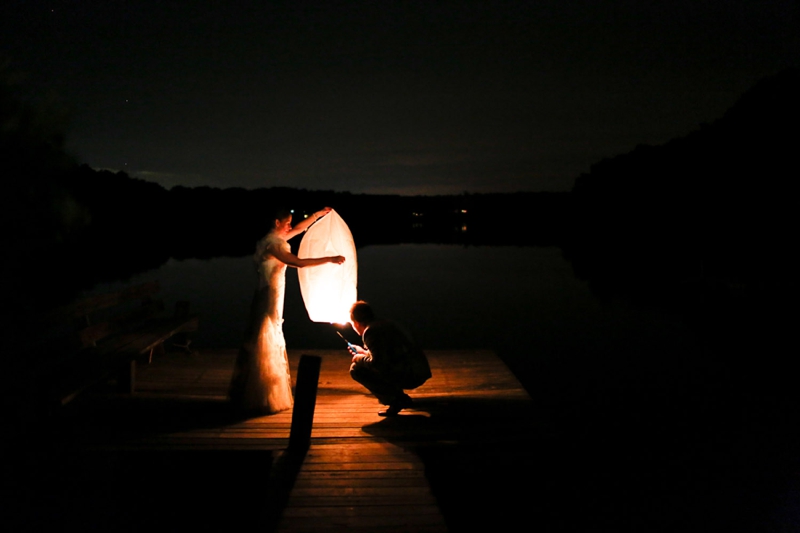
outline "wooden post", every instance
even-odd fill
[[[321,364],[321,357],[303,354],[300,358],[296,383],[296,387],[289,442],[289,450],[307,449],[310,444],[310,440]]]
[[[309,447],[322,357],[303,354],[300,359],[298,367],[294,403],[288,448],[275,461],[269,474],[266,512],[262,514],[264,518],[263,529],[275,532]]]
[[[179,348],[189,354],[193,353],[190,347],[191,341],[187,332],[182,330],[174,335],[171,345],[174,347]],[[190,303],[187,301],[178,301],[175,305],[175,311],[174,316],[175,318],[184,320],[189,317],[189,309]]]
[[[127,394],[133,394],[135,387],[136,362],[133,358],[131,360],[122,362],[119,368],[117,378],[117,386],[119,392]]]

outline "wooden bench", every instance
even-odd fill
[[[164,301],[156,297],[160,289],[157,280],[114,292],[88,297],[47,313],[36,325],[42,337],[33,342],[27,357],[32,358],[34,392],[39,408],[51,413],[67,404],[84,392],[96,386],[116,381],[116,390],[131,394],[135,389],[135,375],[137,362],[150,362],[153,356],[164,351],[164,344],[171,339],[175,345],[188,350],[188,333],[198,330],[198,317],[190,314],[188,302],[178,302],[172,317],[164,313]]]

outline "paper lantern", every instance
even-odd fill
[[[315,223],[305,232],[298,249],[298,258],[311,258],[341,255],[345,257],[345,262],[340,265],[332,263],[298,269],[298,275],[301,292],[309,317],[312,321],[342,324],[349,323],[349,309],[357,299],[357,263],[356,250],[352,235],[346,222],[332,209],[330,212]]]

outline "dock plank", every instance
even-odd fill
[[[293,411],[239,420],[229,408],[226,396],[236,354],[236,349],[164,354],[138,371],[136,394],[123,396],[97,391],[75,406],[66,420],[72,446],[97,452],[196,454],[198,470],[209,468],[205,458],[219,452],[252,453],[267,465],[271,485],[286,484],[282,508],[273,511],[275,522],[264,529],[279,531],[393,531],[440,532],[451,531],[429,480],[430,462],[423,461],[422,450],[478,449],[485,444],[496,450],[497,443],[514,442],[513,450],[524,450],[524,443],[536,435],[537,420],[531,399],[503,362],[492,351],[428,351],[433,377],[411,394],[416,405],[390,420],[378,416],[379,403],[348,375],[350,356],[343,350],[289,350],[290,368],[294,379],[301,354],[320,356],[321,366],[310,446],[297,461],[296,470],[282,470],[277,466],[290,460],[287,452]]]

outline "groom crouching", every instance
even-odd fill
[[[380,403],[389,407],[384,411],[379,411],[379,416],[396,416],[402,409],[414,406],[412,400],[404,391],[417,388],[431,377],[431,370],[426,356],[403,328],[393,321],[377,318],[369,304],[363,301],[358,301],[351,307],[350,316],[353,329],[362,337],[364,348],[356,346],[350,369],[350,376],[375,395]]]

